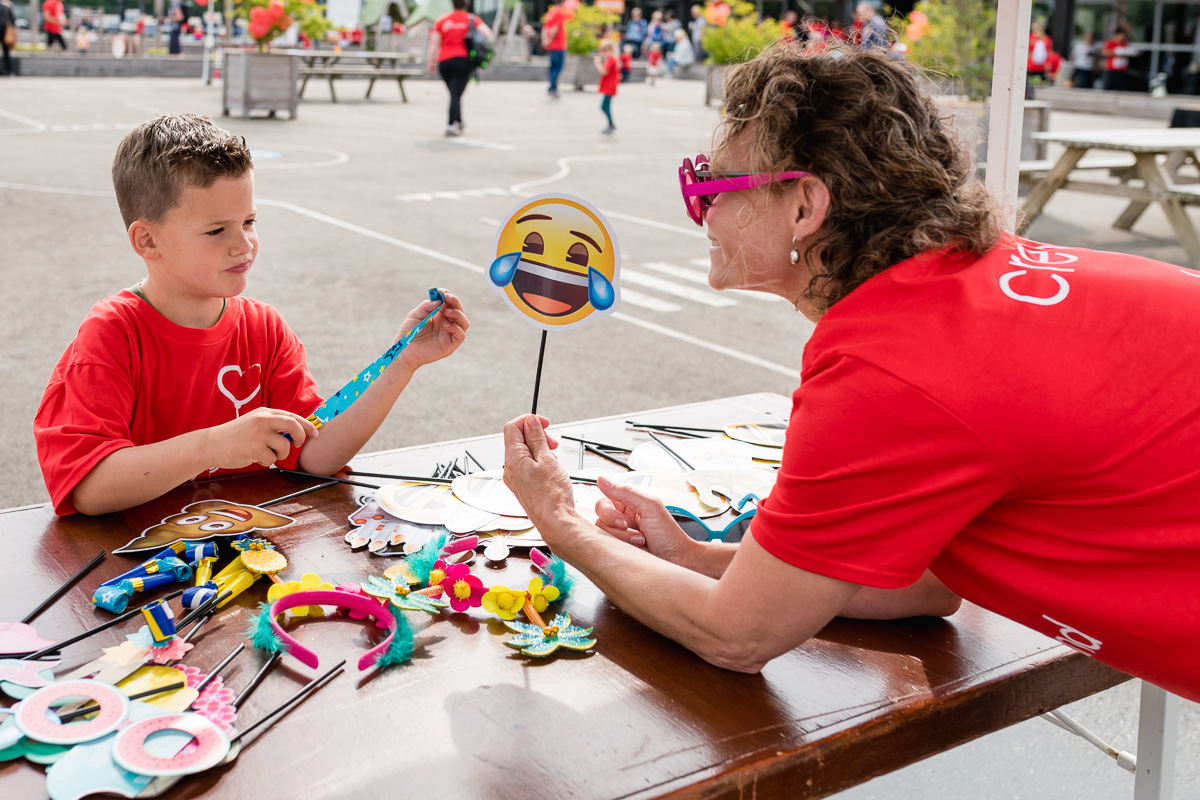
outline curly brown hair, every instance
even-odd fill
[[[794,44],[781,44],[728,72],[725,87],[727,114],[714,161],[741,131],[752,125],[754,140],[748,144],[753,170],[765,172],[801,170],[819,177],[829,189],[830,206],[821,229],[798,245],[813,274],[804,296],[819,312],[825,311],[870,277],[921,252],[949,248],[981,254],[995,246],[1003,230],[995,203],[975,174],[975,161],[950,123],[921,91],[909,65],[883,54],[851,49],[812,53]]]
[[[134,127],[120,142],[112,166],[112,176],[118,203],[126,228],[138,218],[153,223],[161,222],[180,201],[185,187],[206,188],[222,177],[238,178],[252,170],[251,154],[244,139],[217,126],[210,118],[185,113],[160,116]]]

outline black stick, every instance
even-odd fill
[[[137,700],[163,693],[180,690],[186,688],[186,682],[180,682],[174,684],[145,691],[128,697],[129,700]],[[100,709],[100,705],[90,705],[64,714],[58,717],[61,722],[66,722],[96,711]]]
[[[258,686],[282,656],[282,651],[275,651],[268,659],[248,684],[231,704],[235,709],[240,708],[241,704],[245,701]]]
[[[541,336],[538,360],[535,379],[535,384],[531,414],[536,414],[540,389],[540,383],[547,337],[547,331],[543,330]]]
[[[178,621],[176,626],[177,630],[185,627],[197,618],[208,614],[215,609],[217,605],[232,594],[232,590],[224,590],[205,601],[198,607],[188,612],[182,619]]]
[[[639,423],[630,420],[626,420],[626,424],[637,428],[664,429],[671,429],[685,431],[717,433],[725,433],[724,429],[718,429],[665,424],[657,424]]]
[[[69,578],[29,614],[20,621],[23,623],[29,623],[33,620],[75,583],[94,568],[106,555],[106,551],[102,551],[91,560],[74,575]]]
[[[245,648],[245,644],[239,644],[230,654],[211,670],[209,674],[195,687],[198,695],[203,693],[208,684],[218,676],[220,672],[234,660]]]
[[[653,432],[647,430],[647,434],[673,457],[682,465],[687,469],[694,470],[695,468],[661,439]]]
[[[486,471],[486,467],[472,454],[468,451],[465,451],[467,457],[472,461],[482,470]]]
[[[601,450],[589,444],[584,443],[582,448],[588,452],[592,453],[632,471],[632,467],[625,461],[607,452]]]
[[[611,445],[595,441],[563,434],[558,434],[558,438],[583,444],[590,445],[599,449],[612,452],[632,453],[631,449],[626,447]]]
[[[311,681],[274,709],[241,732],[231,738],[231,745],[237,742],[257,728],[268,722],[273,724],[289,712],[297,705],[318,689],[327,683],[340,672],[346,663],[343,659],[319,677]]]
[[[264,508],[284,502],[319,490],[337,485],[338,481],[332,480],[321,484],[305,489],[259,504],[259,508]]]
[[[280,473],[327,481],[335,481],[339,483],[367,488],[378,489],[380,486],[355,481],[328,476],[319,475],[296,470],[279,468]]]
[[[65,647],[83,640],[97,633],[101,632],[141,613],[145,606],[122,613],[111,620],[76,636],[49,646],[28,656],[21,660],[33,660],[49,653],[61,651]],[[182,595],[184,590],[180,589],[166,596],[161,600],[168,601]]]
[[[452,484],[452,479],[391,474],[366,472],[351,470],[347,470],[347,474],[369,477],[385,478],[399,481],[412,482],[418,482],[444,484]]]

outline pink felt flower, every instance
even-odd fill
[[[445,567],[445,576],[441,582],[441,586],[453,610],[460,612],[466,611],[473,607],[479,607],[482,603],[482,599],[487,590],[479,579],[470,574],[467,564],[453,564]]]
[[[158,647],[152,647],[149,654],[154,663],[161,665],[180,660],[185,656],[187,652],[193,649],[194,645],[184,642],[180,637],[173,637],[166,646]]]
[[[381,606],[386,607],[386,601],[370,595],[363,591],[360,585],[356,583],[350,583],[336,587],[336,591],[346,592],[350,594],[355,594],[377,600]],[[351,619],[363,619],[369,616],[366,612],[344,609],[339,609],[339,613],[347,613]],[[376,627],[383,629],[388,628],[388,624],[383,620],[386,619],[376,615]]]
[[[208,719],[227,731],[231,729],[236,719],[237,711],[232,705],[235,695],[231,689],[223,685],[219,677],[206,687],[204,691],[193,703],[191,707],[195,712]]]

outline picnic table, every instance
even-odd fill
[[[395,79],[398,85],[402,101],[408,103],[403,81],[409,78],[422,76],[424,71],[421,65],[413,62],[413,58],[410,54],[389,52],[313,50],[288,50],[283,52],[300,59],[299,75],[301,80],[299,95],[301,99],[309,79],[314,77],[327,79],[333,102],[338,102],[333,82],[339,78],[352,77],[366,78],[368,82],[365,98],[369,100],[375,81],[383,79]]]
[[[1023,233],[1041,213],[1046,203],[1059,189],[1129,198],[1130,202],[1113,226],[1128,231],[1151,203],[1161,206],[1192,267],[1200,270],[1200,242],[1194,225],[1184,206],[1200,204],[1200,185],[1181,183],[1178,172],[1186,162],[1197,163],[1196,152],[1200,147],[1200,128],[1169,128],[1073,132],[1049,132],[1032,134],[1034,139],[1065,146],[1063,154],[1034,185],[1021,209],[1022,220],[1017,233]],[[1081,161],[1090,150],[1114,151],[1133,156],[1133,163],[1129,168],[1115,171],[1120,179],[1119,183],[1072,180],[1071,173],[1081,166]]]
[[[624,614],[581,576],[563,608],[580,625],[594,626],[595,649],[541,660],[522,657],[504,645],[507,631],[485,613],[443,614],[417,621],[417,649],[411,663],[382,672],[353,670],[357,656],[379,638],[369,621],[344,617],[306,622],[291,631],[327,665],[341,657],[350,658],[348,670],[245,749],[236,763],[187,778],[172,790],[170,797],[302,797],[308,800],[357,796],[577,798],[820,798],[1124,682],[1130,678],[1063,644],[968,603],[949,619],[923,618],[884,623],[836,619],[806,644],[772,661],[756,676],[716,668]],[[0,607],[13,614],[49,592],[102,548],[112,550],[193,502],[215,498],[247,504],[266,503],[320,482],[272,471],[185,484],[152,503],[103,517],[56,517],[48,504],[0,511],[0,557],[8,577],[0,585]],[[364,581],[395,561],[350,550],[343,540],[362,489],[336,484],[270,507],[296,522],[267,534],[291,562],[285,580],[310,571],[335,584]],[[756,394],[552,427],[552,432],[630,447],[650,439],[629,429],[624,420],[701,427],[787,421],[791,400],[776,394]],[[503,439],[495,435],[358,456],[351,466],[362,472],[425,475],[439,462],[471,456],[492,469],[503,464]],[[43,614],[36,623],[42,636],[59,639],[110,618],[88,602],[95,585],[131,567],[137,558],[111,557]],[[256,584],[208,624],[185,661],[207,669],[246,638],[247,619],[267,590]],[[241,711],[252,722],[316,673],[286,656]],[[0,797],[42,797],[44,772],[21,760],[0,766]],[[532,574],[527,559],[513,555],[500,568],[474,567],[487,583],[523,587]],[[63,670],[83,663],[130,631],[121,626],[65,651]],[[256,672],[266,656],[252,651],[222,675],[235,692]],[[611,466],[589,453],[586,467]]]

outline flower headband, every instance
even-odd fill
[[[388,610],[373,598],[337,590],[314,590],[297,592],[281,597],[268,606],[265,602],[259,605],[263,610],[251,623],[249,634],[253,647],[272,652],[281,651],[293,656],[308,667],[315,668],[320,664],[317,655],[302,645],[284,631],[276,617],[291,608],[313,605],[332,605],[371,615],[390,632],[386,639],[360,657],[358,667],[361,672],[376,664],[381,668],[406,662],[411,656],[414,647],[413,634],[406,620],[398,614]]]

